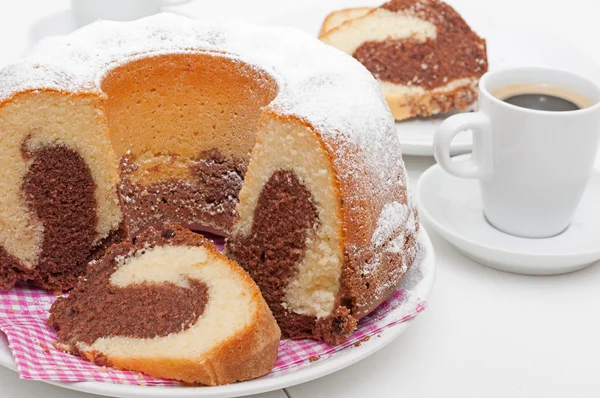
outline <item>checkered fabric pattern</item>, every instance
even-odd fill
[[[20,377],[24,379],[62,381],[68,382],[81,381],[98,381],[124,384],[172,386],[179,383],[149,377],[136,372],[125,372],[97,366],[55,348],[56,336],[53,330],[47,325],[48,311],[57,296],[26,284],[19,284],[12,291],[0,292],[0,330],[6,335],[17,366]],[[406,321],[425,309],[425,303],[419,300],[406,299],[406,291],[402,288],[372,313],[360,321],[358,330],[354,333],[341,345],[333,346],[310,340],[284,340],[280,343],[278,358],[274,368],[266,377],[274,377],[312,365],[318,359],[323,360],[343,350],[348,350],[367,341],[371,337],[380,333],[385,329]],[[222,248],[221,242],[216,242],[218,247]]]

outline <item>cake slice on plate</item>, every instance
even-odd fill
[[[485,41],[476,34],[453,8],[440,0],[393,0],[369,11],[364,8],[343,10],[332,13],[326,19],[320,34],[321,40],[351,55],[364,65],[377,78],[395,119],[401,120],[417,116],[429,116],[454,110],[465,110],[477,100],[477,85],[480,77],[486,72],[488,67]]]
[[[125,243],[112,247],[103,258],[90,264],[88,272],[68,298],[59,298],[52,307],[49,322],[59,333],[57,347],[93,362],[123,370],[139,371],[151,376],[207,385],[220,385],[259,377],[269,372],[276,361],[280,335],[280,331],[256,284],[241,268],[218,252],[211,242],[175,224],[168,224],[161,232],[151,228],[140,236],[135,244]]]

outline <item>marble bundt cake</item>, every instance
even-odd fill
[[[276,361],[280,337],[278,326],[254,281],[236,264],[218,252],[214,245],[201,236],[176,225],[167,225],[160,231],[150,228],[140,235],[135,244],[127,243],[112,246],[100,260],[91,263],[86,276],[70,294],[68,298],[59,298],[51,308],[49,322],[58,332],[58,347],[101,365],[142,372],[152,376],[208,385],[220,385],[259,377],[269,372]]]
[[[369,69],[378,80],[392,112],[397,120],[418,116],[428,116],[455,110],[464,110],[477,100],[477,86],[479,79],[487,70],[486,42],[474,33],[457,12],[444,2],[437,0],[393,0],[375,9],[358,8],[338,11],[331,14],[324,21],[320,35],[321,40],[340,49],[354,57]]]
[[[209,25],[174,15],[163,14],[128,23],[97,22],[67,36],[43,40],[25,59],[0,71],[0,160],[4,166],[0,178],[0,282],[7,289],[19,280],[31,280],[48,289],[70,288],[88,260],[98,257],[111,242],[134,237],[146,228],[168,222],[230,235],[226,251],[255,278],[286,336],[319,338],[336,343],[355,328],[356,321],[389,297],[416,256],[417,217],[407,186],[406,175],[392,116],[375,79],[359,62],[303,33],[291,29],[240,25]]]

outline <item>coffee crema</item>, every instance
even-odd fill
[[[507,103],[524,108],[535,110],[555,112],[573,111],[590,107],[594,104],[591,100],[584,96],[567,89],[549,85],[529,83],[525,84],[516,84],[506,86],[492,92],[493,96]]]

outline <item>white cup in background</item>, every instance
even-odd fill
[[[492,226],[511,235],[532,238],[542,238],[554,236],[564,231],[569,225],[590,177],[598,147],[600,132],[600,88],[589,79],[564,71],[539,67],[521,67],[492,72],[485,74],[479,84],[479,112],[453,115],[440,126],[436,133],[434,143],[434,155],[441,167],[451,174],[461,177],[479,179],[485,216]],[[562,88],[587,99],[591,106],[577,110],[561,112],[542,111],[515,106],[495,97],[492,93],[508,86],[530,84]],[[471,159],[463,162],[453,162],[450,156],[449,144],[458,133],[471,128],[473,135],[473,146]]]
[[[154,14],[160,11],[162,6],[172,6],[186,3],[191,0],[71,0],[73,14],[78,27],[86,25],[100,19],[104,20],[121,21],[130,21]]]

